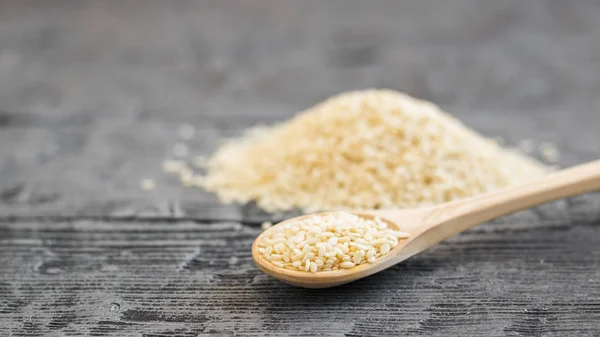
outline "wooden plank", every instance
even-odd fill
[[[474,229],[381,274],[341,287],[317,291],[294,288],[269,278],[254,267],[250,253],[251,242],[260,230],[257,226],[246,226],[235,222],[195,223],[71,221],[48,224],[43,222],[1,222],[0,230],[0,334],[16,336],[37,335],[151,336],[241,335],[245,336],[282,335],[311,336],[318,334],[331,336],[400,335],[479,335],[484,336],[593,335],[600,331],[600,238],[596,215],[594,219],[566,222],[548,220],[543,224],[528,223],[526,216],[518,216]]]

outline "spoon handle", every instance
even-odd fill
[[[395,261],[401,261],[422,251],[448,238],[477,225],[504,215],[554,200],[600,189],[600,160],[556,172],[538,180],[525,184],[510,187],[478,196],[441,205],[432,209],[412,233],[414,237],[401,251]]]
[[[540,179],[525,184],[513,186],[472,198],[449,204],[441,210],[447,220],[454,219],[462,222],[462,227],[468,228],[504,215],[562,198],[568,197],[600,189],[600,160],[584,164],[552,173]]]

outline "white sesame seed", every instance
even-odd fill
[[[185,163],[179,161],[171,160],[164,160],[162,164],[162,168],[164,172],[169,173],[174,173],[178,171],[181,167],[185,165]]]
[[[155,184],[153,180],[151,179],[144,179],[140,182],[140,186],[143,190],[147,191],[151,190],[155,188]]]
[[[274,225],[270,222],[264,222],[261,224],[261,228],[263,231],[268,229]]]
[[[390,245],[388,243],[384,243],[383,246],[382,244],[379,250],[381,254],[382,255],[383,255],[387,254],[390,250]]]
[[[283,254],[283,258],[286,263],[290,263],[291,262],[290,255],[290,251],[285,251]]]
[[[526,153],[533,153],[535,149],[535,142],[531,139],[524,139],[520,141],[519,141],[517,145],[518,148],[522,151]]]
[[[373,248],[369,248],[369,249],[366,254],[367,257],[369,258],[375,255],[376,251],[377,250]]]
[[[271,260],[279,261],[283,261],[283,256],[279,254],[273,254],[271,255],[270,256]]]
[[[184,124],[179,127],[179,136],[183,139],[187,140],[192,139],[195,133],[195,127],[190,124]]]
[[[347,261],[348,262],[343,262],[340,264],[340,268],[341,267],[346,269],[351,268],[355,266],[355,263]]]
[[[318,252],[318,256],[325,256],[326,252],[326,248],[323,244],[319,249]]]
[[[276,252],[281,253],[283,253],[287,248],[284,243],[279,243],[275,245]]]
[[[559,151],[554,144],[548,142],[540,143],[539,150],[543,158],[546,162],[553,163],[557,162],[559,157]]]
[[[305,254],[303,258],[305,260],[310,261],[314,259],[315,258],[315,254],[311,252],[312,253]]]

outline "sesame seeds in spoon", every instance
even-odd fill
[[[297,218],[282,224],[270,230],[258,241],[258,252],[273,265],[289,270],[310,272],[329,271],[352,268],[361,264],[372,263],[378,258],[385,255],[402,240],[408,238],[409,234],[388,228],[388,224],[376,216],[371,219],[344,212],[333,212]]]
[[[376,273],[407,259],[448,238],[476,225],[507,214],[554,200],[600,189],[600,160],[556,172],[529,183],[514,186],[467,199],[442,204],[432,207],[402,210],[375,210],[350,213],[346,212],[323,213],[298,217],[284,221],[264,231],[255,241],[252,247],[252,256],[257,266],[267,274],[289,284],[309,288],[324,288],[344,284]]]

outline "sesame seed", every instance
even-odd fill
[[[171,160],[164,160],[162,164],[162,168],[164,172],[169,173],[175,173],[182,168],[185,164],[185,163],[179,161]]]
[[[539,150],[542,156],[545,161],[551,163],[555,163],[558,161],[559,155],[559,151],[554,144],[548,142],[540,143]]]
[[[192,139],[195,133],[195,127],[189,124],[184,124],[179,127],[179,135],[182,139],[187,140]]]
[[[263,222],[261,225],[261,229],[264,231],[270,228],[273,224],[270,222]]]
[[[140,186],[143,190],[147,191],[151,190],[155,188],[155,184],[153,180],[151,179],[144,179],[140,181]]]
[[[346,269],[354,267],[356,265],[352,262],[346,261],[347,262],[343,262],[340,264],[340,268],[341,267]]]
[[[533,140],[529,139],[524,139],[520,141],[519,141],[517,145],[518,148],[525,153],[527,153],[529,154],[534,152],[535,150],[535,143]]]

